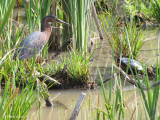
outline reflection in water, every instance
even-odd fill
[[[54,106],[51,108],[47,108],[44,103],[43,107],[39,110],[40,109],[36,109],[36,106],[31,110],[28,119],[32,118],[33,119],[39,119],[37,118],[48,120],[68,120],[70,117],[78,99],[81,92],[83,92],[87,93],[87,95],[82,105],[79,113],[77,117],[77,120],[87,120],[91,117],[91,113],[93,113],[97,107],[98,103],[98,97],[99,95],[100,104],[100,108],[106,109],[105,108],[103,94],[101,89],[98,85],[95,90],[62,90],[50,91],[50,93],[52,97],[50,98],[54,98]],[[98,77],[96,68],[99,67],[102,74],[103,79],[108,78],[108,77],[111,73],[112,56],[110,55],[109,51],[111,50],[107,43],[108,42],[104,39],[103,41],[99,41],[99,43],[97,46],[95,54],[93,59],[93,63],[90,67],[90,70],[92,78],[99,82],[99,78]],[[126,119],[130,119],[133,112],[136,108],[136,111],[133,117],[136,118],[136,114],[138,116],[142,116],[141,119],[146,119],[145,116],[144,107],[142,103],[141,104],[142,100],[139,95],[138,89],[134,89],[136,88],[128,83],[125,83],[125,85],[123,89],[123,98],[126,105]],[[139,57],[144,63],[151,66],[156,59],[157,51],[157,47],[154,45],[157,44],[157,40],[155,36],[155,39],[151,39],[146,41],[143,46]],[[112,97],[114,98],[115,94],[114,85],[113,85]],[[89,97],[91,101],[91,110],[90,112],[89,105]],[[106,89],[108,89],[109,83],[105,83]],[[160,108],[159,104],[157,108]],[[96,119],[96,115],[95,117],[92,119]],[[108,92],[110,90],[105,90]],[[123,80],[122,83],[124,82]],[[113,83],[114,84],[114,80]]]
[[[98,85],[95,90],[62,90],[50,91],[51,97],[52,98],[54,98],[54,106],[50,108],[46,108],[45,103],[44,104],[41,108],[42,109],[37,109],[35,105],[30,112],[28,119],[39,119],[37,118],[44,120],[68,120],[70,117],[78,99],[81,92],[85,92],[87,95],[82,105],[79,113],[77,117],[77,120],[87,120],[91,117],[91,113],[92,113],[96,110],[98,103],[98,96],[100,101],[100,106],[98,107],[105,109],[103,94],[101,89]],[[103,79],[105,80],[111,73],[112,57],[109,52],[111,50],[108,44],[106,39],[102,40],[98,40],[99,42],[96,47],[96,51],[94,55],[93,62],[92,60],[93,64],[90,67],[91,76],[93,80],[96,80],[96,82],[99,82],[99,78],[97,74],[97,67],[100,67],[100,70],[102,74]],[[136,111],[133,117],[136,118],[136,116],[142,116],[141,119],[146,119],[145,116],[144,107],[142,103],[141,104],[142,100],[139,95],[138,89],[134,89],[136,88],[128,83],[125,83],[125,85],[123,89],[123,98],[126,105],[126,119],[130,119],[133,112],[136,108]],[[140,53],[139,58],[144,64],[151,65],[155,65],[156,62],[157,48],[155,44],[157,45],[157,37],[154,37],[154,33],[152,37],[156,39],[150,39],[145,42]],[[108,96],[108,90],[107,90],[109,87],[109,83],[105,83],[107,94]],[[112,96],[114,99],[115,95],[115,92],[114,85],[113,86]],[[90,112],[89,105],[89,97],[91,101],[91,110]],[[96,115],[95,115],[93,119],[96,119]],[[158,110],[160,108],[159,104],[158,106]],[[124,83],[124,81],[121,82]],[[114,80],[113,83],[114,84]]]
[[[28,118],[26,119],[30,120],[29,119],[37,120],[35,119],[48,120],[69,120],[70,117],[75,106],[79,96],[81,92],[85,92],[87,95],[82,105],[79,113],[77,117],[77,120],[88,120],[92,115],[96,109],[98,105],[98,96],[100,102],[99,107],[104,109],[105,111],[104,99],[103,94],[101,88],[97,88],[96,90],[62,90],[50,91],[50,93],[53,99],[56,95],[57,97],[53,100],[55,101],[59,101],[64,104],[67,108],[67,109],[56,104],[55,103],[53,107],[46,107],[44,102],[41,108],[42,109],[36,109],[36,106],[33,107],[29,114]],[[142,102],[141,97],[140,99],[139,93],[137,89],[127,90],[129,89],[123,91],[123,96],[126,107],[126,119],[130,119],[135,107],[138,113],[139,110],[139,114],[137,113],[137,115],[140,116],[142,115],[141,119],[145,119],[144,107],[141,102]],[[113,99],[115,95],[115,91],[113,89],[112,94],[112,99]],[[91,105],[89,105],[89,99],[89,97],[91,101]],[[93,120],[96,119],[96,114],[93,118]],[[90,112],[89,106],[90,106],[91,110]],[[158,106],[158,110],[160,107],[160,106]],[[107,91],[107,95],[109,94]],[[134,117],[135,119],[135,114]]]
[[[93,113],[97,107],[98,103],[98,97],[99,95],[100,105],[99,107],[105,109],[103,94],[101,89],[98,85],[95,90],[62,90],[50,91],[51,97],[53,100],[54,106],[50,108],[49,108],[45,106],[45,101],[44,103],[40,109],[35,105],[29,113],[27,120],[31,119],[52,120],[67,120],[69,119],[78,99],[81,92],[83,92],[87,93],[87,95],[80,110],[77,120],[87,120],[91,117],[91,113]],[[96,49],[91,66],[90,67],[90,73],[93,80],[96,80],[96,82],[99,82],[99,78],[97,74],[97,69],[95,68],[99,67],[103,78],[104,80],[109,77],[111,73],[112,57],[110,53],[111,49],[106,39],[103,40],[96,40],[94,43],[94,47],[96,47],[92,49]],[[143,116],[140,118],[145,119],[144,106],[141,104],[142,100],[139,95],[139,93],[137,89],[136,89],[131,85],[127,83],[125,83],[125,85],[123,89],[123,98],[125,102],[126,106],[126,119],[130,119],[133,112],[136,108],[136,111],[134,115],[134,118],[136,118],[136,114],[138,116]],[[145,64],[147,65],[151,65],[155,66],[157,56],[158,52],[157,49],[158,47],[157,42],[158,36],[157,38],[158,29],[154,30],[150,30],[144,32],[147,32],[145,42],[142,47],[142,49],[139,56],[139,60]],[[25,13],[20,13],[15,10],[14,11],[14,15],[23,16],[24,14]],[[112,96],[114,99],[114,92],[115,94],[114,86],[113,84],[113,86]],[[91,101],[91,109],[89,109],[89,97]],[[106,83],[105,85],[107,89],[110,83]],[[160,109],[160,105],[158,105],[158,109]]]

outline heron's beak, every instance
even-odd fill
[[[56,22],[68,25],[68,26],[72,26],[71,25],[59,19],[55,19],[55,23]]]

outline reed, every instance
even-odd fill
[[[153,91],[150,87],[150,83],[147,71],[147,68],[146,71],[146,77],[145,82],[147,89],[148,89],[146,93],[148,94],[145,94],[145,92],[142,88],[142,85],[140,81],[140,79],[137,75],[138,81],[139,85],[140,83],[140,88],[139,92],[141,96],[143,101],[143,105],[145,109],[146,114],[146,118],[147,118],[151,120],[155,120],[156,118],[156,112],[160,112],[159,111],[157,108],[159,93],[160,88],[159,85],[155,86],[153,89]],[[156,82],[155,83],[160,81],[159,62],[158,58],[157,56],[156,72],[155,80],[152,82]],[[160,26],[159,28],[159,34],[160,32]],[[160,38],[158,38],[158,44],[159,43],[159,39]],[[159,44],[158,45],[158,49],[159,48]],[[158,118],[160,117],[158,114]],[[160,36],[158,36],[159,37],[160,37]],[[133,73],[132,74],[133,76]]]
[[[157,11],[160,11],[160,1],[154,0],[151,2],[151,9],[148,10],[150,11],[153,18],[159,23],[160,23],[160,13]]]
[[[105,118],[110,119],[116,119],[125,118],[125,105],[123,99],[123,95],[120,76],[118,77],[117,75],[117,78],[115,82],[115,93],[114,95],[110,89],[108,97],[107,94],[105,87],[103,83],[103,81],[99,68],[98,69],[98,74],[99,76],[102,89],[105,102],[104,105],[105,105],[105,109],[103,109],[99,107],[98,106],[96,110],[97,116],[96,120],[107,119]],[[112,88],[112,84],[111,82],[110,88]]]
[[[26,119],[28,113],[31,108],[37,97],[38,96],[35,96],[36,91],[32,88],[35,87],[34,82],[36,78],[32,80],[32,75],[31,73],[29,78],[27,74],[27,71],[24,66],[24,61],[13,60],[13,54],[16,48],[20,41],[24,39],[26,35],[23,35],[26,33],[23,31],[27,29],[25,27],[21,28],[16,26],[12,27],[13,23],[12,16],[10,16],[12,10],[14,6],[15,0],[7,0],[5,1],[0,1],[4,4],[0,4],[1,6],[0,12],[1,12],[3,16],[1,16],[0,33],[1,37],[0,38],[1,45],[0,46],[0,82],[5,84],[4,88],[1,87],[2,83],[0,86],[0,95],[2,99],[1,98],[0,105],[0,119],[8,119]],[[33,72],[33,69],[35,65],[35,58],[31,60],[29,62]],[[29,19],[30,23],[28,24],[32,25],[31,21],[36,19],[38,18],[34,17]],[[41,24],[40,18],[36,21],[35,26],[38,24]],[[17,86],[22,89],[21,93],[18,94],[18,89],[16,88]],[[30,31],[31,32],[34,25],[29,27]],[[43,91],[39,91],[39,95],[43,94]],[[30,16],[28,16],[28,18],[30,17],[32,13],[30,11]],[[5,89],[4,93],[3,94],[3,89]],[[27,85],[28,81],[30,83]],[[40,7],[38,6],[33,6],[36,7]],[[10,17],[10,20],[7,19]],[[32,6],[31,2],[30,5]],[[1,8],[4,7],[6,8]]]
[[[68,22],[69,20],[71,25],[72,24],[71,34],[69,35],[73,36],[73,41],[72,39],[73,45],[74,50],[78,49],[79,51],[84,52],[84,55],[86,51],[87,53],[88,48],[88,44],[89,40],[88,42],[89,34],[89,25],[88,27],[89,22],[87,21],[89,21],[89,17],[90,11],[91,0],[80,0],[82,1],[71,0],[70,3],[71,4],[66,4],[69,2],[64,2],[65,5],[63,9],[66,9],[64,10],[69,11],[69,13],[67,11],[68,15],[70,13],[70,18],[69,16]],[[64,32],[63,34],[66,36],[65,34],[67,33]],[[65,19],[66,19],[64,15],[63,17]],[[67,31],[67,29],[63,29],[66,31]],[[65,37],[64,39],[66,39]]]
[[[5,90],[3,94],[2,100],[0,102],[0,115],[1,120],[19,119],[23,119],[22,120],[26,119],[27,115],[33,104],[36,100],[36,98],[35,93],[36,93],[33,89],[33,85],[31,84],[27,85],[21,92],[22,93],[18,94],[19,90],[19,89],[12,90],[14,89],[10,88],[10,82],[8,79],[6,86],[5,85]]]
[[[0,17],[0,22],[1,20],[0,29],[0,35],[5,26],[9,18],[14,6],[16,0],[4,0],[6,1],[1,1],[0,8],[0,14],[1,12]]]
[[[48,1],[42,0],[43,1],[36,0],[33,2],[34,1],[29,1],[28,3],[28,7],[25,2],[24,0],[23,3],[23,4],[25,8],[28,25],[29,31],[31,33],[36,30],[38,25],[38,29],[41,30],[41,22],[42,18],[43,18],[50,12],[50,8],[49,10],[51,4],[51,0],[46,0]]]
[[[134,25],[133,20],[129,20],[133,22],[125,22],[127,23],[124,26],[120,27],[118,25],[118,17],[115,21],[111,15],[108,15],[108,18],[107,18],[102,15],[101,14],[100,18],[102,22],[103,27],[108,41],[110,46],[115,49],[115,55],[119,57],[121,57],[120,56],[122,52],[122,57],[127,57],[132,56],[136,60],[139,54],[140,49],[141,50],[143,43],[142,38],[143,40],[144,33],[136,28],[135,23]],[[110,24],[112,25],[109,25]]]

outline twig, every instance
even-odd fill
[[[57,84],[62,84],[56,80],[45,74],[40,74],[40,72],[34,70],[34,73],[35,71],[36,75],[40,75],[40,77],[41,77],[54,82]]]
[[[78,114],[83,101],[86,95],[86,93],[81,93],[81,94],[78,100],[73,112],[72,111],[72,115],[70,119],[71,120],[75,120]]]
[[[152,89],[152,88],[157,86],[160,85],[160,81],[158,81],[154,83],[149,87],[151,88],[147,88],[147,90]]]
[[[107,79],[102,82],[105,83],[109,81],[114,75],[115,74],[111,74]],[[102,84],[100,83],[96,84],[99,86]]]

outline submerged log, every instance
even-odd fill
[[[86,95],[86,93],[81,93],[81,94],[78,100],[73,112],[72,113],[70,120],[75,120],[78,114],[83,101]]]

